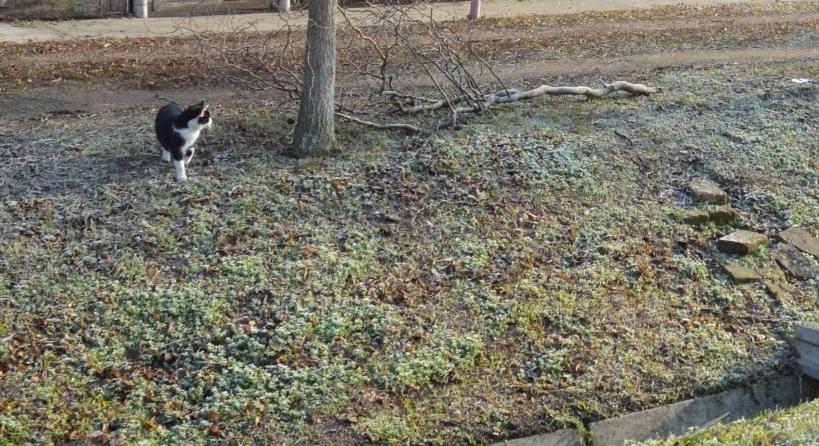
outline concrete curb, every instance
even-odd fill
[[[589,424],[592,440],[587,446],[621,446],[627,441],[642,441],[662,437],[687,433],[692,429],[702,428],[717,422],[727,423],[744,418],[752,418],[766,410],[791,407],[817,396],[817,389],[811,384],[803,384],[797,376],[786,376],[776,378],[747,387],[734,389],[712,395],[705,396]],[[551,433],[496,443],[492,446],[583,446],[584,442],[574,429],[564,429]]]
[[[492,446],[583,446],[583,442],[578,435],[575,429],[570,429],[561,429],[557,431],[549,433],[505,441],[493,444]]]
[[[807,375],[815,379],[819,379],[819,323],[815,322],[804,322],[796,326],[795,333],[795,345],[799,355],[798,363],[803,372]]]
[[[717,421],[727,423],[744,418],[751,418],[766,410],[789,407],[799,404],[804,397],[799,379],[794,376],[788,376],[748,387],[735,389],[712,395],[706,396],[590,424],[594,446],[620,446],[627,440],[640,441],[673,435],[683,434],[694,428],[701,428]]]

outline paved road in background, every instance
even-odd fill
[[[104,37],[116,38],[133,37],[155,37],[187,33],[192,30],[217,32],[242,27],[253,27],[261,32],[280,28],[288,23],[297,26],[303,26],[306,22],[305,13],[281,14],[268,12],[231,15],[200,16],[191,18],[169,17],[141,19],[133,18],[119,18],[58,21],[31,21],[11,23],[0,23],[0,42],[16,42],[81,39]],[[559,15],[595,11],[608,11],[638,9],[685,4],[694,5],[705,4],[710,5],[721,4],[762,3],[758,1],[750,2],[744,0],[526,0],[485,0],[482,9],[485,17],[510,17],[528,15]],[[469,9],[469,2],[438,3],[418,8],[414,13],[416,18],[428,17],[431,11],[434,18],[440,21],[465,18]],[[350,17],[361,23],[366,23],[368,16],[383,7],[348,8]]]

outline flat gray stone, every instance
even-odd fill
[[[775,298],[781,302],[786,300],[794,290],[792,287],[784,283],[776,282],[769,280],[764,280],[764,285],[768,294]]]
[[[819,269],[813,266],[799,250],[790,244],[779,244],[772,253],[772,257],[781,268],[794,277],[805,280],[811,279],[819,277]]]
[[[705,211],[701,210],[688,210],[683,217],[683,221],[688,224],[696,226],[706,224],[709,220],[709,213]]]
[[[720,206],[720,207],[710,210],[708,214],[708,219],[718,225],[725,225],[739,218],[739,214],[737,210],[729,206]]]
[[[719,250],[727,253],[742,254],[748,254],[759,247],[768,243],[768,239],[766,235],[760,233],[744,230],[738,230],[717,240],[717,246]]]
[[[779,233],[779,236],[782,240],[791,244],[800,250],[819,258],[819,240],[802,228],[798,226],[794,226]]]
[[[728,196],[724,191],[720,189],[719,185],[710,180],[702,179],[694,179],[689,184],[689,188],[695,200],[702,201],[714,204],[728,204]]]
[[[725,225],[731,223],[739,218],[739,212],[735,209],[728,205],[724,205],[705,210],[695,209],[687,210],[683,216],[683,221],[688,224],[695,226],[699,226],[711,222],[717,225]]]
[[[746,267],[734,262],[727,262],[722,264],[722,267],[734,283],[747,283],[761,280],[762,278],[754,269]]]
[[[550,433],[510,440],[506,440],[502,442],[495,443],[491,446],[584,446],[575,430],[566,428]]]
[[[798,404],[802,397],[798,379],[793,376],[779,378],[747,388],[740,388],[716,394],[606,420],[590,424],[594,446],[622,446],[626,440],[641,441],[672,435],[685,434],[690,428],[698,428],[718,419],[725,423],[744,418],[751,418],[763,411],[779,407],[783,408]]]

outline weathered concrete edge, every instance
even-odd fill
[[[816,396],[817,389],[811,384],[805,386],[797,376],[788,375],[761,382],[749,387],[736,388],[722,392],[605,420],[589,424],[593,439],[588,446],[620,446],[627,440],[643,440],[675,434],[683,434],[691,428],[702,427],[714,421],[729,422],[744,418],[751,418],[766,410],[791,407]],[[495,443],[491,446],[582,446],[586,444],[574,429],[562,429],[554,432]]]
[[[521,438],[517,439],[507,440],[493,444],[492,446],[583,446],[584,444],[575,429],[565,428],[550,433]]]
[[[672,435],[684,434],[692,428],[703,427],[717,420],[724,423],[744,418],[751,418],[766,410],[790,407],[798,404],[806,397],[798,377],[792,375],[777,378],[747,387],[738,388],[677,403],[602,421],[590,424],[593,446],[620,446],[627,440],[639,441]]]
[[[803,341],[807,343],[819,346],[819,322],[801,322],[796,325],[795,332],[795,336],[798,341]]]
[[[799,355],[798,364],[805,374],[815,379],[819,379],[819,323],[815,322],[802,322],[796,326],[795,333],[795,347]]]

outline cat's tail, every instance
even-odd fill
[[[155,94],[156,98],[174,104],[179,105],[177,102],[167,98],[159,95],[160,94]]]

